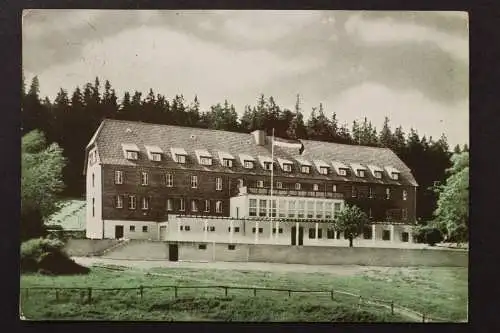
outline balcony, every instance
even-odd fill
[[[277,189],[273,189],[272,194],[274,196],[282,196],[305,197],[319,198],[334,199],[344,199],[343,193],[331,192],[309,191],[299,190]],[[271,196],[271,189],[269,188],[243,187],[239,187],[239,194],[247,194],[266,195]]]

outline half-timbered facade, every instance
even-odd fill
[[[362,238],[395,241],[411,241],[411,234],[408,229],[415,221],[417,183],[406,165],[389,149],[303,140],[291,141],[276,137],[272,156],[272,139],[259,129],[249,134],[223,131],[115,120],[104,120],[87,146],[84,172],[86,176],[87,238],[136,238],[165,240],[206,238],[211,231],[220,241],[237,239],[241,242],[264,241],[264,225],[268,230],[268,242],[276,242],[279,237],[282,242],[299,245],[304,244],[298,237],[322,239],[326,242],[341,237],[325,226],[346,203],[357,205],[367,213],[372,223]],[[234,224],[242,221],[254,226],[244,231],[239,228],[235,237]],[[181,220],[196,224],[181,231]],[[273,188],[271,193],[271,168],[273,172]],[[201,234],[188,233],[199,229]],[[395,225],[400,232],[395,236]]]

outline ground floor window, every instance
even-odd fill
[[[198,249],[202,250],[206,250],[207,247],[206,244],[199,244],[198,247]]]
[[[258,231],[259,233],[263,233],[263,228],[259,228]],[[254,226],[252,229],[252,233],[256,233],[256,229]]]
[[[402,232],[401,237],[402,242],[408,242],[409,240],[409,233],[407,232]]]
[[[388,230],[383,230],[382,240],[383,240],[387,241],[390,240],[390,231]]]
[[[143,226],[142,229],[143,232],[148,232],[148,226]]]
[[[336,233],[336,239],[340,239],[341,237],[341,233],[342,232],[338,231]]]
[[[363,230],[363,238],[366,239],[371,239],[372,237],[372,231],[371,227],[365,227]]]
[[[135,226],[134,225],[130,225],[129,229],[131,233],[132,232],[135,232]]]
[[[249,202],[249,216],[257,216],[257,200],[255,199],[250,199]]]
[[[327,239],[334,239],[335,237],[335,231],[333,229],[329,228],[327,230]]]
[[[239,232],[240,231],[240,227],[233,227],[233,232]],[[228,227],[228,232],[231,232],[231,227]]]
[[[309,237],[310,239],[314,239],[316,238],[315,233],[316,235],[316,229],[314,228],[309,228]]]
[[[321,239],[322,237],[322,230],[320,227],[318,230],[318,239]]]
[[[278,231],[278,233],[281,233],[279,234],[283,233],[283,229],[281,228],[279,228]],[[275,234],[276,232],[276,228],[272,228],[272,233]]]
[[[189,225],[183,226],[181,224],[180,229],[182,232],[183,230],[186,231],[190,231],[190,227]]]
[[[235,250],[235,245],[233,244],[228,244],[228,249],[231,250]]]

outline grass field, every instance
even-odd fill
[[[346,295],[336,294],[333,301],[328,294],[295,294],[291,297],[282,292],[260,291],[256,297],[249,290],[231,290],[226,298],[223,290],[211,289],[181,289],[176,300],[171,289],[145,289],[142,301],[137,290],[119,291],[93,291],[92,304],[82,304],[77,291],[61,293],[57,302],[54,291],[41,291],[31,290],[28,299],[22,300],[23,315],[31,319],[173,320],[268,321],[411,321],[406,317],[397,313],[392,316],[387,308],[365,304],[358,310],[358,299]],[[91,274],[84,276],[53,277],[34,275],[22,275],[21,287],[45,286],[62,288],[68,287],[119,288],[170,285],[219,285],[303,289],[340,290],[393,301],[396,305],[427,313],[431,317],[445,318],[455,321],[467,318],[467,297],[468,281],[466,268],[401,268],[375,269],[348,276],[340,276],[324,273],[297,273],[175,268],[154,268],[147,271],[127,268],[122,271],[115,271],[94,267]]]

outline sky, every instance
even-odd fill
[[[278,105],[293,110],[297,93],[301,96],[304,115],[307,121],[311,109],[322,103],[328,118],[335,112],[339,120],[351,127],[352,121],[367,118],[380,130],[385,116],[389,116],[391,128],[401,125],[407,133],[413,126],[419,134],[438,139],[443,132],[451,145],[469,143],[469,50],[468,15],[463,12],[305,11],[256,11],[88,10],[39,10],[24,10],[22,27],[23,67],[27,85],[36,74],[40,79],[40,94],[53,99],[61,87],[70,92],[99,76],[102,81],[108,79],[120,98],[125,91],[140,91],[146,94],[150,88],[170,99],[181,93],[189,103],[197,95],[203,110],[226,99],[242,114],[246,105],[255,105],[260,94],[274,97]]]

